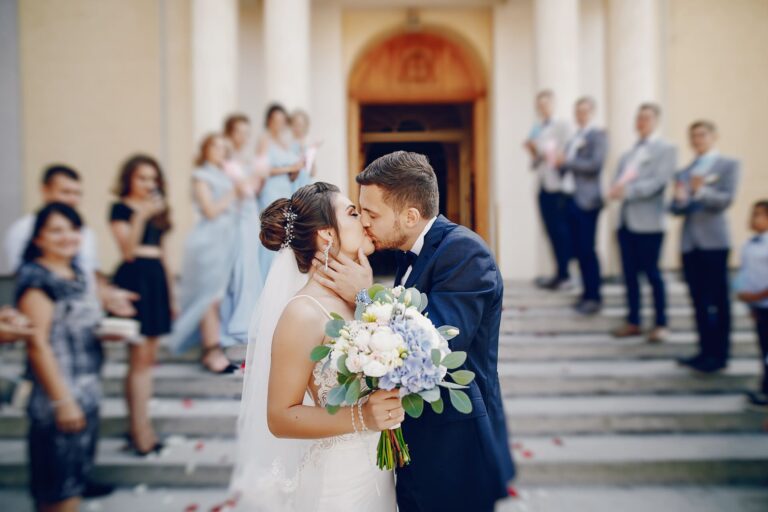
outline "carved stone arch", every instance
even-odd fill
[[[471,47],[454,37],[447,36],[442,30],[440,34],[425,29],[417,32],[400,32],[368,46],[357,60],[350,75],[349,84],[349,97],[362,103],[390,102],[395,98],[401,102],[433,103],[437,101],[448,102],[469,102],[486,95],[486,80],[485,73],[479,58]]]

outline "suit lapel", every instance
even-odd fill
[[[416,260],[405,284],[406,287],[412,287],[422,274],[426,266],[445,235],[448,229],[452,224],[450,221],[440,214],[425,236],[424,245],[419,255]]]

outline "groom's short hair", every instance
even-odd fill
[[[439,215],[439,192],[436,175],[426,156],[418,153],[402,151],[397,151],[378,158],[368,165],[356,178],[358,185],[374,185],[383,189],[385,200],[389,201],[394,210],[399,212],[408,207],[414,207],[418,209],[423,217],[429,219]]]

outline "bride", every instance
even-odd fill
[[[316,251],[356,258],[361,247],[366,254],[373,252],[373,244],[364,231],[355,205],[332,184],[316,183],[302,187],[291,198],[274,201],[261,215],[261,241],[265,248],[279,252],[272,264],[257,310],[252,318],[246,361],[246,369],[238,428],[238,452],[231,488],[239,494],[239,509],[251,511],[288,512],[339,512],[365,510],[369,512],[394,512],[396,508],[393,473],[377,469],[375,462],[378,432],[404,421],[404,412],[396,391],[375,391],[362,407],[343,407],[333,416],[324,409],[328,392],[337,383],[335,370],[322,363],[314,364],[310,359],[311,349],[325,341],[325,325],[332,311],[350,320],[355,311],[337,295],[308,277]]]

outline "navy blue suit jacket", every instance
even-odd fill
[[[499,335],[503,296],[503,281],[490,250],[478,235],[439,216],[425,237],[424,245],[412,268],[405,286],[417,288],[427,295],[429,302],[426,312],[436,326],[451,325],[459,328],[460,334],[449,342],[451,350],[467,351],[466,368],[476,373],[475,380],[466,391],[472,400],[473,412],[467,415],[460,413],[452,407],[447,393],[443,389],[444,412],[436,415],[427,404],[420,419],[407,418],[403,425],[405,439],[409,446],[413,462],[397,472],[398,503],[401,512],[440,510],[444,512],[454,510],[492,511],[495,501],[507,495],[507,486],[516,474],[510,451],[497,368]],[[399,285],[402,276],[398,274],[396,281]]]

